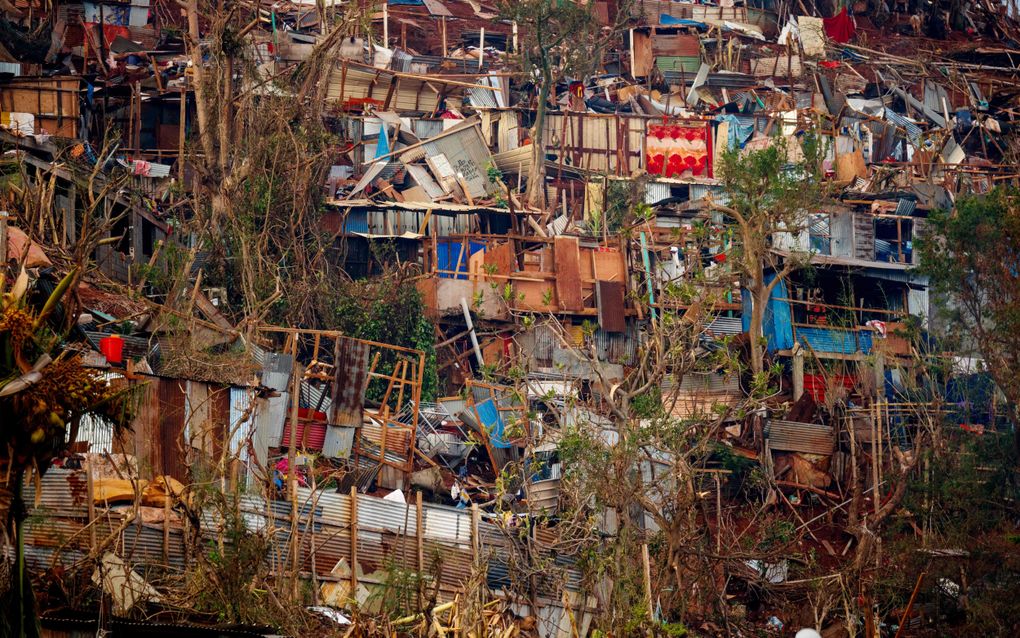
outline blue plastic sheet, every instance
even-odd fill
[[[703,30],[707,30],[708,26],[706,23],[690,19],[677,18],[667,14],[660,14],[660,25],[669,26],[691,26]]]
[[[731,114],[716,115],[715,121],[728,122],[728,131],[727,148],[730,150],[743,147],[754,131],[754,127],[753,120],[750,124]]]
[[[487,430],[492,447],[503,449],[511,447],[510,443],[505,439],[504,430],[505,426],[501,416],[492,398],[490,398],[476,405],[475,408],[481,423]]]
[[[792,348],[793,344],[792,321],[792,312],[788,297],[787,289],[784,281],[780,281],[773,290],[764,312],[762,330],[767,342],[767,351],[774,352]],[[745,289],[742,295],[743,312],[742,317],[742,329],[746,332],[750,331],[751,300],[751,294]],[[776,274],[768,274],[766,278],[766,283],[771,282]]]

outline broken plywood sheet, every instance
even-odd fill
[[[836,155],[836,179],[839,181],[851,181],[858,177],[866,177],[868,170],[860,149],[855,149],[851,152]]]
[[[801,59],[799,55],[788,56],[783,55],[776,57],[768,57],[756,59],[751,61],[751,67],[752,75],[759,77],[784,77],[788,76],[796,77],[800,77],[802,73]]]
[[[622,333],[626,331],[625,308],[625,285],[621,282],[604,281],[600,280],[595,283],[598,312],[598,319],[600,327],[606,332]]]
[[[562,310],[575,311],[583,309],[583,299],[581,287],[579,245],[577,237],[567,237],[559,236],[554,239],[554,257],[556,278],[555,285],[558,303]]]
[[[479,127],[475,125],[422,143],[429,163],[436,168],[438,174],[445,180],[452,179],[459,183],[463,182],[472,198],[483,198],[496,191],[498,186],[488,179],[487,166],[493,163],[493,159],[483,139]]]
[[[555,310],[553,284],[543,281],[530,281],[514,280],[513,285],[515,298],[514,303],[516,309],[523,310],[540,311],[547,312]]]
[[[632,75],[635,77],[645,77],[651,73],[654,63],[654,59],[651,36],[648,33],[639,31],[631,31],[631,35],[633,40],[633,52]]]
[[[453,15],[440,0],[422,0],[431,15],[445,17],[452,17]]]
[[[101,585],[105,593],[109,595],[113,602],[113,610],[115,614],[124,615],[139,603],[146,601],[158,602],[161,598],[158,592],[139,575],[121,558],[111,552],[107,552],[93,573],[92,580],[94,584]]]
[[[823,57],[825,54],[825,41],[824,24],[822,18],[807,16],[798,16],[797,20],[799,29],[801,42],[804,53],[808,57]]]
[[[502,242],[489,246],[484,252],[484,263],[487,265],[492,265],[494,274],[508,276],[515,270],[513,249],[510,242]]]
[[[477,284],[471,281],[454,279],[438,278],[435,281],[435,307],[439,316],[462,316],[462,310],[460,302],[462,298],[469,301],[476,312],[487,319],[498,320],[503,320],[509,317],[506,306],[498,291],[493,291],[488,284]]]
[[[594,267],[594,278],[603,281],[624,282],[626,275],[626,268],[623,253],[617,249],[607,248],[601,248],[593,251],[592,256]]]

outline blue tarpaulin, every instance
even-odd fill
[[[753,120],[749,123],[731,114],[716,115],[715,121],[728,122],[728,131],[727,148],[730,150],[743,147],[754,131],[754,125]]]
[[[788,298],[787,289],[783,280],[774,287],[764,313],[762,330],[767,342],[767,351],[774,352],[792,348],[793,344],[792,321],[792,313],[790,303],[784,300]],[[744,332],[748,332],[750,328],[751,306],[751,294],[745,289],[742,295],[743,312],[742,317],[742,328]],[[771,282],[776,274],[768,274],[766,278],[766,283]]]
[[[492,447],[503,449],[511,447],[510,443],[504,439],[504,423],[500,414],[492,398],[490,398],[476,405],[475,408],[481,423],[486,429],[488,433]]]
[[[390,146],[385,124],[381,127],[376,147],[375,158],[379,158],[390,154]]]
[[[667,14],[660,14],[660,25],[667,26],[689,26],[698,28],[702,30],[707,30],[708,26],[706,23],[690,19],[676,18]]]

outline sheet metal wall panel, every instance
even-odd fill
[[[472,196],[480,198],[495,192],[497,187],[488,180],[486,168],[493,160],[477,126],[473,126],[425,143],[423,147],[430,158],[443,154],[452,168],[468,186]]]
[[[600,172],[607,172],[620,176],[628,176],[643,166],[646,119],[640,117],[586,114],[548,114],[546,119],[544,136],[549,145],[549,152],[558,155],[562,147],[567,165]]]

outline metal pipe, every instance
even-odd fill
[[[484,366],[484,361],[470,314],[468,305],[465,298],[461,296],[461,305],[474,352],[479,366]]]

